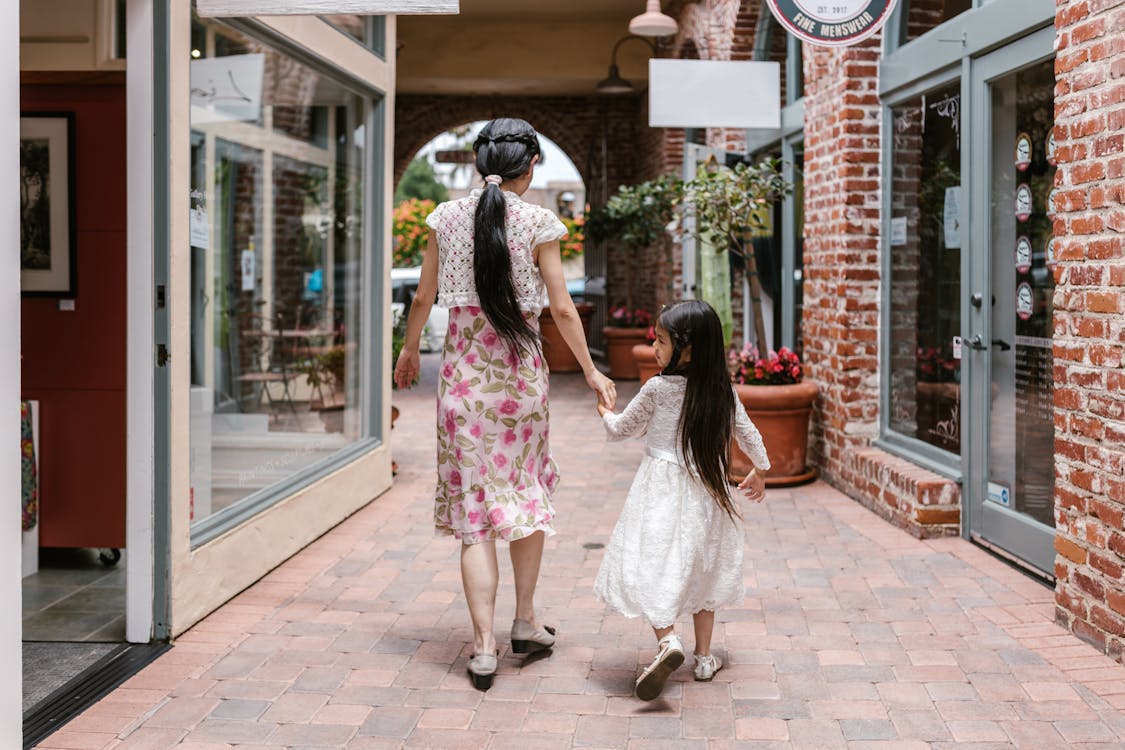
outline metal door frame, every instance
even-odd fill
[[[968,293],[962,295],[962,337],[967,342],[977,335],[984,343],[992,340],[991,305],[973,306],[974,294],[987,301],[992,295],[991,200],[991,169],[973,169],[972,164],[991,164],[992,146],[990,141],[992,125],[991,82],[1053,57],[1054,27],[1045,27],[982,57],[964,61],[967,72],[962,86],[969,89],[969,106],[964,109],[968,135],[967,148],[962,148],[963,174],[968,176],[968,196],[965,204],[968,210],[969,246],[965,279]],[[966,345],[963,350],[963,388],[962,421],[964,482],[962,492],[963,536],[1000,549],[1009,555],[1030,536],[1042,536],[1043,526],[1020,513],[986,502],[990,470],[991,412],[991,348],[975,350]],[[1042,553],[1020,562],[1051,578],[1055,553],[1051,544]],[[989,534],[982,533],[987,525]]]

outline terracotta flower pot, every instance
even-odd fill
[[[813,480],[817,471],[806,466],[809,420],[813,404],[818,396],[818,385],[808,380],[789,385],[735,385],[743,407],[762,435],[771,466],[764,476],[766,485],[771,487],[796,485]],[[732,440],[729,474],[732,482],[741,482],[754,466]]]
[[[638,344],[644,344],[647,340],[647,328],[604,327],[603,332],[605,339],[606,354],[609,365],[609,377],[617,379],[627,380],[640,378],[636,360],[633,355],[633,347]]]
[[[548,308],[544,308],[539,319],[541,337],[543,341],[543,354],[550,372],[578,372],[582,370],[577,360],[562,336]],[[595,308],[592,304],[586,303],[575,304],[588,339],[590,321]]]
[[[634,345],[632,351],[638,369],[640,381],[642,385],[649,379],[661,371],[661,367],[657,364],[654,347],[648,343]]]

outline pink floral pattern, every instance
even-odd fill
[[[517,540],[540,530],[553,535],[551,524],[554,514],[551,498],[558,481],[557,468],[549,449],[548,376],[546,365],[537,353],[518,358],[507,349],[478,306],[452,307],[439,379],[438,396],[438,479],[435,507],[435,526],[438,534],[451,534],[465,543],[477,543],[494,539]]]

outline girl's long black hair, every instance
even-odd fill
[[[538,350],[540,339],[519,308],[511,273],[511,261],[506,232],[506,198],[498,185],[486,183],[475,211],[474,242],[474,278],[482,310],[498,334],[514,351],[521,352]],[[542,153],[538,137],[530,124],[523,120],[512,118],[498,118],[484,125],[473,146],[476,157],[476,167],[481,176],[497,175],[506,180],[515,179],[527,173],[534,157]]]
[[[739,515],[732,501],[727,480],[730,445],[736,401],[728,369],[721,322],[713,308],[704,301],[686,300],[663,309],[656,323],[668,333],[673,349],[668,365],[662,370],[665,375],[677,374],[686,376],[686,390],[679,425],[681,449],[689,468],[703,483],[719,506],[732,517]],[[690,360],[681,365],[680,358],[690,345]]]

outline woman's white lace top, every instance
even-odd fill
[[[632,436],[645,435],[648,448],[675,456],[680,464],[684,463],[680,448],[679,423],[687,380],[682,376],[657,376],[649,379],[620,415],[608,413],[602,418],[610,440],[619,440]],[[735,419],[733,427],[733,435],[739,446],[759,470],[766,470],[771,466],[760,434],[735,396]]]
[[[474,217],[481,191],[475,189],[468,197],[439,204],[426,220],[428,226],[436,232],[439,251],[437,304],[448,308],[480,305],[474,278]],[[506,202],[506,232],[511,257],[512,279],[519,309],[538,315],[546,303],[546,288],[533,254],[534,247],[560,239],[567,235],[567,229],[553,212],[545,208],[524,202],[515,192],[503,191]]]

